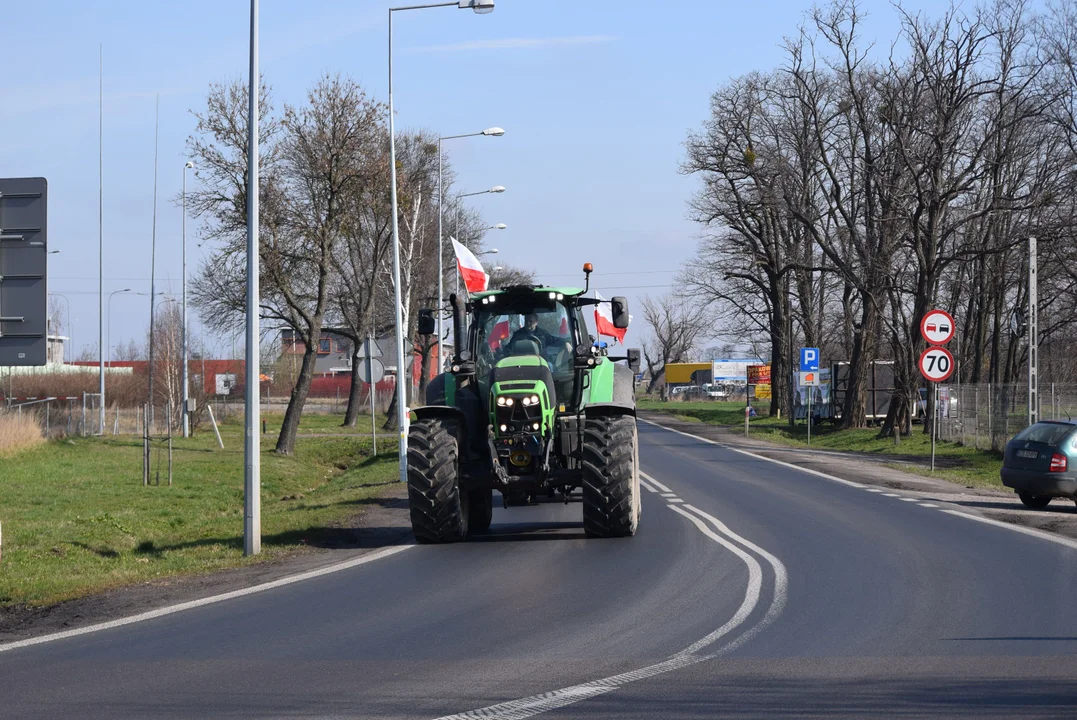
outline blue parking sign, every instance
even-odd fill
[[[820,353],[818,348],[801,348],[800,355],[800,372],[806,372],[819,370]]]

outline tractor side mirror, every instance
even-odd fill
[[[638,374],[640,368],[641,354],[639,348],[629,348],[627,351],[627,362],[630,369],[632,370],[633,374]]]
[[[419,311],[418,320],[418,326],[417,330],[420,335],[431,335],[436,333],[436,323],[432,309],[423,309]]]
[[[616,329],[626,329],[629,325],[629,318],[627,298],[623,296],[614,296],[611,301],[613,324]]]

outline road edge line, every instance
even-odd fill
[[[840,478],[815,470],[799,466],[733,447],[723,443],[681,431],[647,419],[638,418],[638,420],[661,429],[695,439],[705,443],[715,445],[731,451],[776,464],[848,486],[871,490],[875,487]],[[959,510],[939,507],[938,511],[957,517],[965,518],[1058,544],[1071,549],[1077,549],[1077,540],[1037,529],[984,517]],[[943,499],[936,502],[953,505]]]
[[[0,653],[139,623],[196,608],[218,603],[237,598],[255,594],[342,571],[384,558],[416,546],[413,543],[385,548],[363,556],[322,568],[289,576],[265,583],[164,607],[114,620],[94,624],[83,627],[0,644]]]

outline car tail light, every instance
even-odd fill
[[[1054,453],[1051,459],[1050,468],[1050,472],[1066,472],[1068,463],[1066,455]]]

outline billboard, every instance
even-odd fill
[[[760,359],[714,359],[711,364],[712,370],[712,382],[730,382],[748,384],[748,367],[752,365],[763,365],[764,361]]]
[[[47,364],[47,181],[43,178],[0,179],[0,366],[40,366]]]
[[[763,384],[769,385],[771,382],[771,365],[750,365],[747,369],[747,378],[748,384],[758,385]]]

